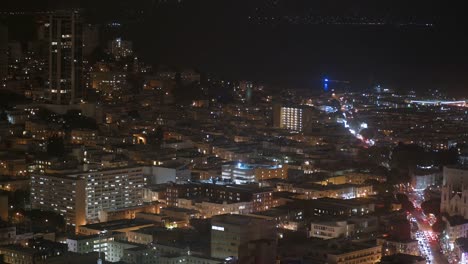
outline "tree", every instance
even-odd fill
[[[164,132],[161,126],[158,126],[158,127],[155,132],[155,137],[156,141],[160,142],[161,143],[163,141],[164,137]]]
[[[436,222],[433,224],[432,228],[434,232],[441,233],[445,230],[446,226],[446,223],[439,217],[438,217]]]
[[[129,116],[134,119],[138,119],[140,118],[140,114],[139,114],[138,110],[131,110],[128,112],[128,116]]]
[[[441,199],[430,199],[432,200],[424,201],[421,205],[421,207],[426,215],[430,214],[434,214],[435,216],[439,216],[440,214],[440,207]]]
[[[64,115],[63,116],[64,124],[64,128],[67,129],[90,129],[94,130],[97,129],[97,125],[95,120],[92,118],[82,115],[81,111],[77,110],[70,110]]]
[[[435,161],[436,165],[443,166],[456,164],[458,162],[459,156],[457,149],[452,147],[448,150],[442,151],[436,153]]]
[[[47,153],[52,156],[58,157],[62,157],[65,153],[65,150],[64,141],[62,137],[52,137],[48,139],[47,146]]]
[[[398,193],[396,196],[397,200],[402,204],[402,209],[408,211],[412,211],[414,210],[414,206],[412,202],[410,201],[409,200],[408,196],[402,193]]]
[[[417,166],[415,165],[431,164],[432,160],[430,156],[423,148],[415,144],[411,144],[407,145],[401,143],[393,149],[391,156],[390,164],[393,170],[394,169],[408,171],[412,167]]]

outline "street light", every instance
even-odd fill
[[[102,242],[101,244],[101,239],[107,232],[107,230],[104,230],[99,233],[99,246],[98,257],[97,264],[101,264],[103,263],[101,257],[101,248]]]

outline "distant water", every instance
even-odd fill
[[[419,90],[436,89],[447,90],[453,95],[468,96],[468,39],[464,26],[454,22],[457,15],[453,15],[452,4],[438,3],[443,7],[451,6],[442,13],[450,14],[449,18],[454,20],[443,25],[435,23],[434,27],[303,25],[287,25],[277,26],[252,24],[247,18],[257,1],[252,0],[246,1],[184,1],[184,5],[166,5],[152,9],[146,7],[142,15],[135,15],[135,11],[118,5],[134,6],[131,1],[112,1],[115,5],[105,5],[106,1],[84,1],[80,2],[92,2],[90,10],[94,10],[96,18],[108,19],[112,12],[102,12],[102,8],[96,8],[99,4],[108,9],[114,7],[120,11],[132,12],[133,20],[124,27],[125,36],[135,41],[135,47],[145,59],[155,63],[174,64],[178,66],[191,66],[223,76],[228,79],[244,79],[262,81],[276,86],[320,89],[320,79],[326,76],[331,79],[351,81],[352,86],[357,89],[379,84],[399,89],[414,89]],[[438,6],[414,4],[414,11],[425,7],[438,11]],[[141,2],[154,6],[158,2],[171,2],[150,0]],[[458,18],[464,17],[464,9],[458,8]],[[403,7],[407,7],[407,1],[398,1]],[[393,6],[394,1],[386,1]]]
[[[468,41],[463,31],[437,25],[433,27],[411,26],[402,27],[390,25],[385,26],[319,25],[285,25],[277,26],[252,24],[247,18],[247,14],[234,7],[227,7],[207,9],[205,5],[194,5],[187,7],[179,7],[159,10],[131,26],[130,37],[136,40],[136,47],[142,51],[145,57],[156,63],[174,64],[182,66],[192,66],[224,76],[228,79],[245,79],[263,81],[277,86],[319,89],[322,76],[338,80],[349,80],[354,88],[365,88],[377,83],[399,89],[413,89],[418,90],[439,89],[448,91],[451,95],[468,96]]]

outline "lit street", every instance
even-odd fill
[[[439,238],[437,234],[433,232],[431,227],[435,220],[434,218],[429,217],[424,214],[420,206],[424,198],[423,197],[422,192],[415,192],[411,193],[407,193],[410,200],[415,206],[415,210],[411,214],[411,222],[416,222],[419,230],[415,232],[415,239],[418,240],[419,248],[422,256],[426,258],[427,263],[448,264],[449,262],[444,254],[443,254],[439,245]]]

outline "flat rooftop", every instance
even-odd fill
[[[228,224],[233,225],[246,225],[254,221],[266,221],[263,219],[258,217],[252,216],[233,214],[226,214],[222,215],[212,216],[212,222],[216,222]]]
[[[90,224],[82,226],[80,227],[83,227],[94,230],[109,230],[109,231],[122,229],[136,227],[141,226],[145,226],[155,224],[151,221],[150,221],[139,219],[126,219],[122,220],[118,220],[106,222]]]

